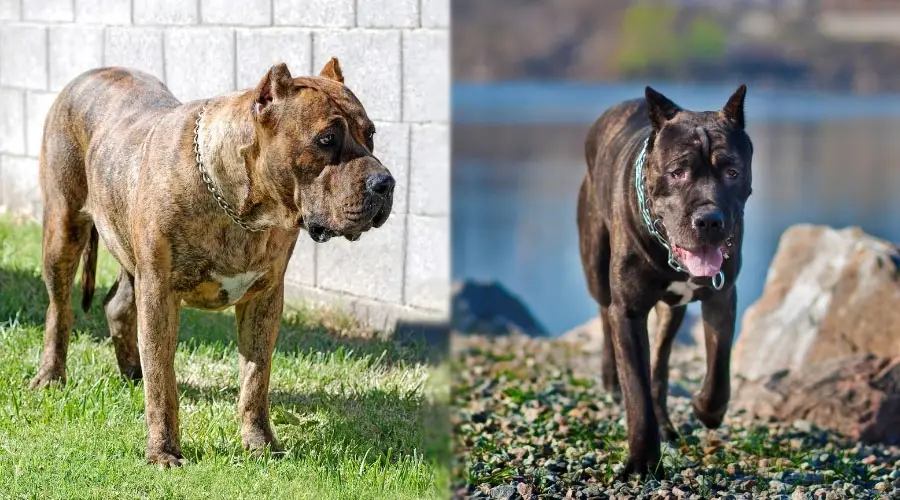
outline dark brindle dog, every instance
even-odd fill
[[[629,457],[623,474],[654,472],[660,460],[660,434],[668,441],[678,436],[667,414],[668,360],[674,336],[684,318],[687,302],[701,300],[708,369],[701,391],[691,401],[696,417],[710,429],[721,425],[730,395],[730,353],[735,325],[736,291],[734,284],[740,268],[743,209],[751,191],[752,144],[745,130],[743,106],[746,88],[741,85],[721,111],[695,112],[683,109],[648,86],[645,98],[628,101],[610,108],[593,124],[586,141],[587,173],[579,194],[577,218],[582,260],[589,290],[599,305],[604,338],[603,381],[606,390],[623,393],[628,425]],[[657,314],[654,360],[651,367],[647,323],[649,313],[655,306]]]
[[[181,464],[177,389],[174,366],[180,305],[216,310],[235,305],[240,369],[238,413],[244,446],[253,451],[277,445],[270,425],[268,390],[272,354],[281,318],[285,271],[301,228],[319,243],[339,234],[353,241],[370,228],[382,226],[391,212],[394,178],[373,154],[374,127],[357,98],[345,87],[338,61],[332,58],[318,77],[293,78],[285,64],[274,65],[253,89],[181,104],[160,81],[140,71],[105,67],[82,74],[65,87],[52,106],[46,119],[40,161],[40,176],[43,198],[43,275],[50,298],[42,359],[33,386],[65,381],[66,354],[73,321],[70,294],[79,258],[83,256],[83,308],[90,307],[99,238],[121,265],[120,276],[104,302],[120,371],[129,378],[143,377],[148,435],[147,460],[164,466]]]

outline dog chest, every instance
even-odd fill
[[[209,273],[208,278],[195,286],[182,297],[185,305],[202,309],[219,310],[235,304],[261,288],[265,281],[262,277],[265,273],[257,271],[250,271],[233,274],[220,273],[213,271]]]
[[[216,273],[211,273],[211,277],[220,284],[220,289],[224,294],[229,304],[232,304],[242,299],[248,290],[262,274],[255,271],[250,271],[230,276]]]
[[[679,306],[686,305],[695,299],[696,291],[703,286],[689,281],[674,281],[669,284],[663,297],[663,301],[672,306]]]

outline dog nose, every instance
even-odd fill
[[[366,180],[366,190],[374,194],[383,195],[389,193],[395,187],[395,179],[388,173],[377,173],[369,176]]]
[[[717,236],[721,234],[724,228],[724,216],[721,210],[715,209],[710,209],[695,214],[692,223],[695,229],[703,236]]]

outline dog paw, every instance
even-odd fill
[[[161,451],[147,451],[147,463],[157,465],[163,468],[180,467],[186,464],[186,462],[180,452],[172,453]]]
[[[674,442],[679,441],[681,437],[679,433],[671,422],[666,422],[668,423],[660,425],[659,430],[662,441],[669,442]]]
[[[622,395],[620,387],[617,379],[611,381],[604,377],[603,380],[603,387],[605,391],[611,395],[613,400],[617,403],[621,403],[622,399]]]
[[[127,380],[137,381],[142,379],[142,370],[140,365],[132,366],[119,366],[121,376]]]
[[[53,384],[57,384],[61,386],[66,384],[65,370],[54,367],[41,367],[35,377],[31,381],[28,388],[35,389],[45,388]]]
[[[704,403],[699,395],[692,398],[691,404],[693,412],[697,419],[706,427],[710,429],[714,429],[721,426],[727,409],[727,404],[721,406],[721,408],[709,409],[709,403]]]
[[[270,429],[254,429],[243,432],[242,442],[245,449],[253,456],[263,456],[267,454],[277,455],[282,453],[283,451],[280,445],[274,437]]]
[[[647,459],[631,456],[627,461],[622,469],[616,475],[614,480],[624,482],[629,480],[631,476],[636,475],[641,479],[645,479],[649,477],[656,479],[660,479],[665,477],[665,471],[659,458],[653,459]]]

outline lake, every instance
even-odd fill
[[[643,84],[590,85],[542,83],[456,84],[453,88],[452,261],[454,279],[472,278],[499,281],[523,301],[550,332],[558,335],[596,316],[598,308],[587,293],[579,256],[575,216],[576,196],[585,171],[583,140],[590,124],[609,106],[624,99],[643,96]],[[783,230],[796,223],[826,224],[835,227],[858,226],[868,233],[895,242],[900,241],[900,95],[863,96],[757,89],[750,85],[745,105],[749,133],[754,145],[753,178],[754,192],[746,206],[742,272],[738,279],[739,315],[761,295],[768,268]],[[720,109],[738,85],[692,86],[665,83],[653,86],[687,109]]]

